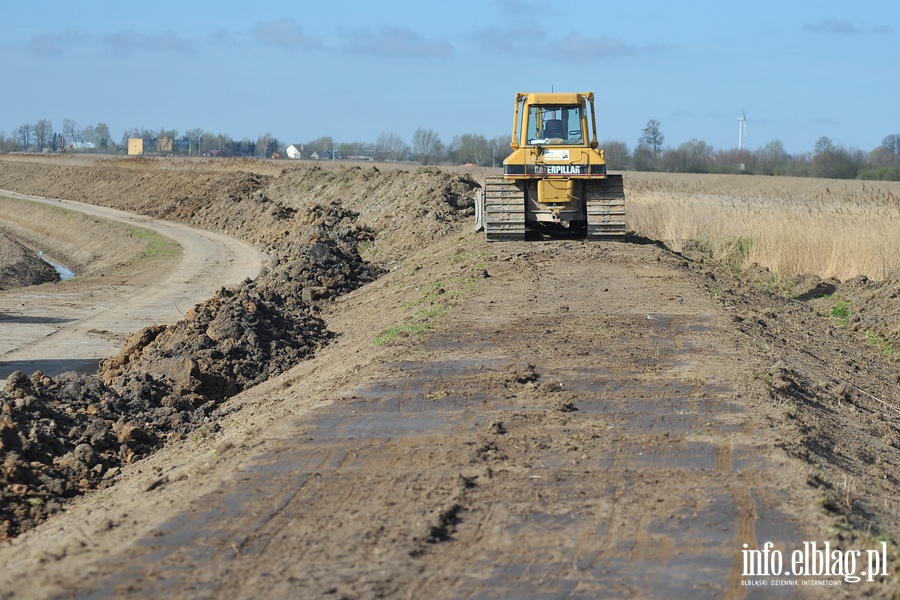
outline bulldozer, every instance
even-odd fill
[[[487,241],[523,240],[527,237],[561,236],[585,238],[589,240],[616,238],[626,235],[624,186],[622,176],[608,173],[604,152],[598,145],[593,93],[517,93],[511,144],[513,153],[503,161],[503,176],[487,176],[483,189],[476,199],[476,231],[484,229]]]

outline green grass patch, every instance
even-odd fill
[[[889,342],[882,336],[870,330],[865,330],[863,333],[868,343],[873,345],[890,357],[896,357],[900,356],[900,351]]]
[[[426,304],[432,304],[438,301],[443,296],[448,293],[444,281],[437,281],[423,288],[420,297],[404,305],[405,308],[412,308]]]
[[[376,345],[381,345],[392,342],[399,338],[421,335],[433,329],[435,325],[435,321],[443,317],[446,311],[445,307],[437,305],[425,308],[417,312],[402,323],[394,326],[386,330],[377,336],[375,340]]]
[[[476,251],[464,251],[452,257],[451,264],[459,264],[471,260],[482,260],[487,257],[487,252],[483,250]]]
[[[418,289],[419,296],[403,305],[404,310],[416,310],[413,314],[408,316],[401,322],[378,334],[375,339],[376,346],[390,343],[400,338],[422,335],[434,329],[452,305],[471,294],[479,281],[484,281],[488,253],[484,250],[465,250],[461,248],[459,253],[450,258],[450,264],[455,265],[469,264],[459,269],[448,279],[440,279]],[[470,243],[468,239],[464,238],[460,241],[460,246]],[[397,290],[402,291],[408,289],[406,285],[401,285]]]
[[[459,286],[450,287],[445,281],[437,281],[423,288],[418,298],[403,306],[407,309],[421,308],[400,323],[384,331],[377,336],[375,340],[376,345],[381,345],[392,342],[400,338],[422,335],[434,329],[440,319],[444,317],[450,304],[454,301],[470,294],[479,279],[474,272],[469,272],[461,282]]]
[[[839,300],[830,308],[829,316],[837,321],[839,325],[845,327],[849,325],[849,319],[851,312],[849,306],[849,302],[845,300]]]
[[[131,233],[132,237],[142,240],[146,243],[145,249],[140,256],[134,258],[158,258],[171,256],[177,253],[179,247],[177,243],[154,232],[143,228],[131,227]]]

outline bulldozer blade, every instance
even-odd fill
[[[479,232],[483,230],[485,226],[484,223],[484,189],[477,189],[475,196],[475,221],[474,232]]]

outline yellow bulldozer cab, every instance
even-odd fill
[[[517,93],[516,98],[516,109],[514,113],[513,136],[511,145],[514,150],[527,146],[563,145],[597,148],[596,133],[596,125],[592,93]]]
[[[605,156],[598,146],[592,93],[517,93],[512,142],[513,153],[503,161],[505,177],[519,179],[576,176],[604,177],[606,173]]]

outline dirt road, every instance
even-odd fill
[[[429,199],[444,193],[427,172],[402,175],[312,169],[267,181],[266,193],[285,206],[304,206],[306,189],[318,201],[334,184],[379,232],[368,254],[388,271],[375,281],[316,307],[335,339],[295,367],[226,401],[207,424],[145,459],[123,466],[113,485],[71,501],[64,512],[0,546],[0,597],[385,598],[727,598],[896,596],[900,465],[895,360],[820,314],[814,293],[803,301],[777,296],[723,268],[686,258],[639,237],[623,243],[542,242],[489,244]],[[780,578],[746,576],[745,550],[761,550],[768,541],[787,558],[814,542],[865,556],[886,544],[887,575],[852,582],[866,566],[829,577],[786,573]],[[800,587],[802,581],[833,582],[834,587]]]
[[[26,214],[21,205],[26,201],[77,212],[91,217],[95,226],[111,231],[113,236],[133,237],[135,228],[157,234],[180,248],[179,256],[157,261],[127,257],[130,262],[127,276],[119,272],[117,283],[99,288],[97,274],[86,281],[73,281],[64,285],[15,290],[0,294],[0,386],[16,369],[30,373],[39,370],[50,376],[69,370],[95,371],[99,359],[116,354],[127,337],[144,326],[177,321],[194,304],[213,295],[222,285],[232,285],[258,274],[265,256],[250,244],[221,234],[101,206],[21,194],[0,189],[0,195],[12,200],[2,200],[8,209],[4,223],[8,227],[29,227],[28,221],[57,218],[58,212],[43,213],[33,208]],[[126,223],[129,229],[119,229],[107,223]],[[12,221],[14,215],[19,215],[18,223]]]
[[[373,365],[363,360],[369,382],[297,381],[288,392],[292,397],[323,396],[335,400],[292,423],[218,489],[189,501],[178,493],[176,503],[194,507],[157,522],[133,544],[94,564],[97,570],[74,586],[78,594],[113,597],[125,591],[143,596],[244,597],[584,597],[742,597],[740,546],[764,540],[787,544],[816,536],[816,524],[805,517],[814,501],[808,490],[791,485],[806,469],[774,449],[781,437],[769,428],[766,395],[747,356],[749,350],[729,330],[729,319],[672,258],[653,246],[563,244],[479,246],[487,256],[489,278],[481,280],[470,299],[447,316],[448,329],[400,349]],[[354,358],[371,346],[372,336],[359,328],[343,331],[342,342],[314,361],[320,365],[341,356],[354,368]],[[341,307],[342,321],[362,316],[379,291],[371,289]],[[163,505],[170,501],[165,489],[146,494]],[[402,276],[380,282],[381,294],[402,282]]]

